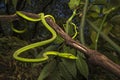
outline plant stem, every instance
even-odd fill
[[[107,13],[104,17],[100,26],[100,28],[97,34],[95,42],[95,50],[97,50],[97,45],[100,33],[102,30],[103,26],[108,14]]]
[[[85,20],[87,9],[88,4],[88,0],[85,0],[85,7],[84,5],[83,15],[81,21],[81,25],[79,27],[79,34],[80,32],[79,38],[81,43],[84,44],[85,44],[84,36],[84,32]]]
[[[73,13],[70,18],[66,21],[66,25],[65,30],[67,34],[69,33],[69,29],[70,25],[69,27],[70,23],[75,16],[76,14],[76,9],[74,9]]]
[[[119,54],[120,54],[120,47],[107,36],[102,32],[100,32],[101,38],[102,36],[104,40],[105,39],[110,45],[111,43],[111,47],[112,45]],[[93,29],[97,32],[99,32],[99,30],[88,18],[87,21]]]

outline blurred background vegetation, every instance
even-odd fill
[[[79,59],[75,61],[63,59],[61,59],[57,57],[52,57],[47,61],[43,63],[25,63],[14,60],[12,56],[14,52],[15,51],[20,48],[31,43],[44,40],[50,37],[49,33],[40,22],[30,22],[23,19],[18,21],[18,20],[11,22],[0,21],[0,80],[119,80],[117,77],[105,70],[98,66],[94,66],[89,63],[85,57],[84,54],[69,46],[65,44],[64,40],[58,35],[57,39],[52,43],[48,45],[30,50],[26,52],[23,56],[32,57],[39,57],[43,54],[41,53],[50,50],[55,50],[63,52],[69,52],[79,57]],[[75,38],[75,40],[80,42],[86,46],[92,49],[94,49],[102,53],[115,62],[115,63],[120,64],[120,47],[119,49],[120,43],[120,0],[0,0],[0,15],[10,15],[15,14],[16,11],[24,11],[28,12],[37,13],[43,12],[46,14],[50,14],[54,16],[56,20],[56,23],[59,25],[72,37],[75,32],[74,33],[74,29],[69,23],[69,27],[68,31],[66,31],[66,27],[67,21],[70,17],[71,16],[73,11],[77,10],[75,15],[71,22],[73,22],[77,27],[78,34]],[[24,33],[20,34],[16,33],[11,29],[11,25],[13,25],[18,29],[23,29],[26,25],[28,30]],[[93,26],[88,23],[84,20],[81,19],[83,19],[82,15],[85,15],[86,19],[90,20],[93,25]],[[112,45],[108,39],[106,39],[106,36],[111,40],[115,42],[115,45]],[[105,37],[104,37],[100,35],[100,32],[105,33]],[[95,26],[97,27],[98,31],[93,30],[94,27]],[[84,12],[85,8],[85,4],[87,6],[86,8],[86,12]],[[80,28],[83,27],[82,32]],[[82,22],[84,25],[82,26]],[[80,35],[83,34],[83,36]],[[118,46],[117,48],[115,46],[116,46]]]

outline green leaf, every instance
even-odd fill
[[[116,38],[120,40],[120,25],[116,25],[112,28],[111,32]]]
[[[94,5],[89,9],[92,11],[97,12],[95,13],[100,13],[100,7],[98,5]]]
[[[97,18],[99,17],[99,14],[94,12],[93,14],[91,11],[91,14],[90,12],[88,16],[87,14],[88,17]]]
[[[114,23],[115,24],[119,24],[120,26],[120,15],[116,15],[112,17],[110,21]]]
[[[71,75],[75,78],[76,78],[77,73],[76,66],[75,62],[77,62],[75,60],[63,59],[62,60],[64,65]],[[75,55],[76,51],[75,49],[72,49],[68,46],[64,45],[63,48],[63,52],[65,52],[70,53]]]
[[[80,0],[70,0],[68,4],[70,9],[74,9],[79,6],[80,2]]]
[[[102,30],[105,35],[108,35],[112,29],[113,25],[109,23],[105,22],[107,23],[104,23],[104,25],[103,30]]]
[[[91,31],[91,36],[90,37],[93,44],[94,44],[96,39],[97,33],[95,31]]]
[[[68,35],[70,35],[72,37],[73,36],[75,32],[74,31],[74,26],[72,24],[68,24],[68,28],[69,26],[68,31]],[[66,24],[67,26],[67,22],[64,26],[65,31],[67,32],[66,27],[67,27]]]
[[[38,76],[38,80],[43,80],[49,76],[54,70],[56,66],[56,61],[52,61],[46,65],[42,70],[39,77]]]
[[[71,75],[75,78],[76,78],[77,73],[76,64],[76,60],[74,60],[62,59],[63,63],[66,68],[66,70],[68,70]]]
[[[76,61],[77,67],[80,73],[87,79],[88,79],[89,69],[88,71],[88,66],[86,62],[83,57],[82,57],[78,54],[81,54],[79,51],[77,55],[78,59]]]
[[[65,78],[62,80],[73,80],[71,75],[66,68],[62,62],[59,63],[59,68],[61,76],[61,77]]]
[[[58,67],[56,67],[54,71],[53,71],[49,77],[49,80],[64,80],[60,77],[62,76],[60,75]]]

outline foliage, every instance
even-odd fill
[[[8,36],[10,37],[4,37],[0,38],[0,51],[1,49],[0,54],[0,69],[1,67],[0,72],[0,79],[3,80],[23,80],[27,79],[31,80],[35,80],[37,75],[38,75],[39,72],[38,71],[39,69],[38,68],[34,69],[32,68],[30,63],[23,63],[15,61],[12,56],[13,55],[12,53],[17,49],[28,44],[26,41],[21,40],[16,37]],[[28,53],[32,54],[34,51],[32,50],[28,52]],[[30,55],[29,56],[30,58]]]
[[[80,0],[70,0],[68,4],[70,8],[70,9],[74,9],[80,5]]]
[[[46,39],[51,36],[50,35],[49,33],[44,27],[41,23],[35,23],[26,21],[25,23],[23,19],[20,20],[24,22],[17,21],[9,23],[7,22],[0,22],[2,31],[0,40],[1,44],[0,45],[1,50],[0,57],[1,57],[0,61],[0,65],[5,66],[2,64],[8,64],[10,60],[11,61],[12,69],[14,66],[17,70],[12,70],[13,73],[9,72],[8,75],[11,74],[7,79],[11,79],[11,77],[15,79],[16,80],[65,80],[85,80],[83,79],[99,80],[103,79],[104,80],[108,80],[108,76],[110,80],[118,80],[115,76],[104,70],[98,67],[94,68],[95,66],[88,65],[90,64],[85,61],[87,60],[83,53],[80,52],[65,44],[65,41],[58,35],[55,41],[49,45],[44,46],[39,48],[28,51],[25,53],[30,53],[22,56],[33,57],[41,57],[43,52],[51,50],[54,50],[62,52],[69,52],[73,54],[74,55],[78,56],[78,60],[72,60],[62,59],[58,57],[51,56],[49,60],[45,62],[41,63],[27,64],[29,63],[20,63],[20,62],[13,60],[12,56],[10,57],[9,57],[16,49],[28,44],[29,43],[35,42],[41,40],[41,41]],[[100,35],[101,31],[105,35],[111,38],[109,39],[113,41],[114,41],[119,48],[120,42],[120,29],[119,31],[120,25],[120,10],[119,12],[120,6],[120,0],[88,0],[89,2],[87,6],[85,17],[84,16],[85,20],[81,20],[83,19],[82,15],[84,14],[84,5],[86,5],[86,0],[71,0],[65,4],[70,7],[66,10],[69,10],[76,11],[76,13],[70,14],[66,12],[68,16],[64,24],[64,19],[63,22],[60,26],[64,26],[63,29],[72,37],[74,36],[75,32],[74,24],[75,26],[77,31],[77,35],[72,39],[74,39],[80,42],[81,42],[80,38],[83,38],[85,45],[89,47],[90,48],[98,50],[101,52],[106,53],[103,55],[105,55],[115,62],[119,64],[120,64],[119,54],[119,50],[115,48],[112,44],[109,44],[109,41],[105,38]],[[16,10],[28,11],[37,13],[42,10],[39,11],[39,7],[34,8],[31,6],[38,6],[37,3],[41,3],[43,4],[48,3],[42,0],[33,0],[35,1],[29,0],[4,0],[6,1],[1,4],[5,3],[7,5],[12,4],[10,8],[8,6],[5,13],[4,11],[4,14],[11,14],[15,13]],[[18,28],[16,29],[21,29],[25,26],[27,26],[27,30],[26,32],[21,34],[15,33],[12,31],[10,23],[11,24]],[[44,11],[52,10],[50,6],[50,4],[55,3],[55,1],[54,0],[50,0],[49,4],[43,5],[42,4],[42,9]],[[83,21],[84,21],[84,27],[82,32],[84,36],[80,36],[81,33],[79,29],[81,29],[80,26]],[[95,27],[99,29],[96,32],[87,21],[88,20],[90,20]],[[5,73],[5,67],[2,72],[0,73]],[[6,45],[2,43],[4,40],[7,45]],[[25,69],[29,70],[28,72],[24,72]],[[57,5],[60,5],[60,0],[58,0],[59,4]],[[11,54],[3,54],[9,52]],[[20,64],[23,66],[22,67],[18,65]],[[6,36],[10,36],[7,39]],[[1,75],[4,77],[4,74]],[[15,36],[14,38],[11,36]],[[53,16],[55,16],[54,13]],[[19,70],[22,69],[22,71]],[[61,12],[63,11],[58,11]],[[63,14],[59,15],[60,16]],[[71,24],[73,23],[74,25]]]

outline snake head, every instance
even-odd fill
[[[68,59],[77,59],[77,57],[72,54],[66,53],[62,53],[57,56],[65,58]]]

